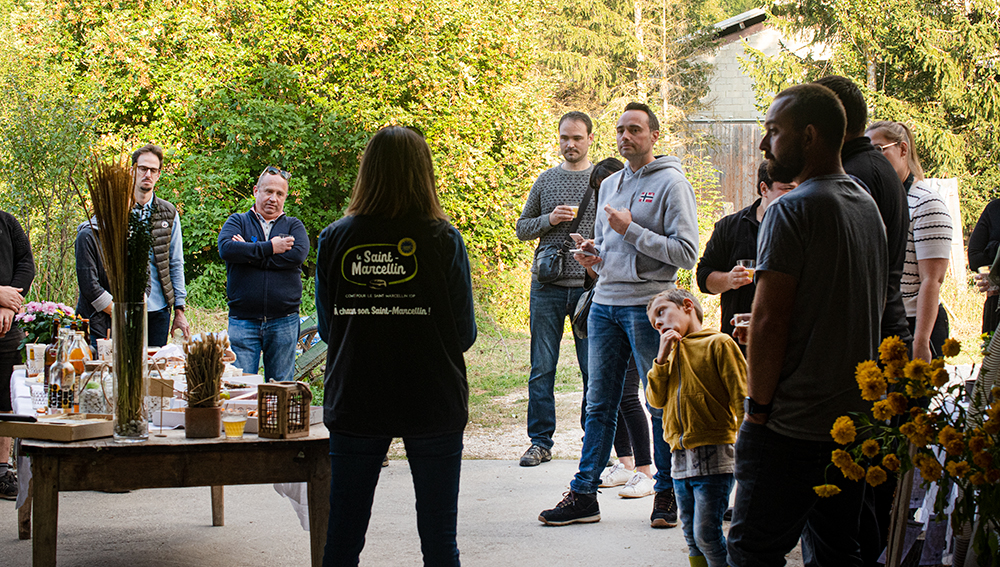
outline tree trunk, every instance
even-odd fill
[[[647,102],[646,79],[644,75],[646,71],[644,49],[644,36],[642,26],[642,11],[641,0],[635,0],[634,9],[634,25],[637,44],[636,65],[636,99],[643,103]]]

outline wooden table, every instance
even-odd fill
[[[307,482],[312,566],[321,566],[326,537],[329,511],[330,469],[328,433],[323,424],[312,426],[309,437],[285,440],[261,439],[250,433],[242,439],[185,439],[183,431],[168,430],[163,438],[152,435],[146,443],[120,444],[108,438],[66,443],[22,439],[21,449],[32,461],[31,499],[23,508],[31,506],[34,526],[32,555],[34,567],[56,565],[56,555],[59,491],[109,490],[114,491],[154,488],[211,486],[213,526],[224,526],[223,485]]]

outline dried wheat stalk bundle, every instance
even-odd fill
[[[222,358],[229,345],[227,337],[218,337],[212,333],[207,333],[201,337],[185,344],[184,350],[187,357],[186,364],[187,398],[189,407],[217,407],[220,403],[221,379],[224,369]]]

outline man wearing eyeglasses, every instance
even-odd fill
[[[248,212],[231,214],[220,232],[218,240],[219,255],[227,264],[227,293],[229,300],[229,334],[231,345],[237,357],[236,366],[248,373],[258,373],[262,355],[266,380],[287,381],[293,378],[295,353],[299,330],[299,308],[302,290],[301,269],[309,251],[309,239],[303,223],[298,219],[284,214],[283,206],[288,193],[291,173],[269,165],[260,175],[253,189],[255,204]]]
[[[143,214],[150,215],[153,244],[150,257],[150,280],[147,301],[148,323],[148,344],[155,347],[164,346],[175,331],[180,330],[185,339],[190,339],[190,329],[184,313],[186,295],[182,236],[179,216],[175,207],[169,202],[155,195],[154,188],[160,177],[163,160],[163,149],[156,145],[147,144],[131,154],[135,180],[134,195],[137,207],[141,207]],[[171,325],[171,310],[175,313]]]

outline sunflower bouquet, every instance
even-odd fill
[[[905,344],[897,337],[887,337],[879,347],[880,366],[873,361],[858,363],[855,376],[863,399],[873,403],[870,415],[855,413],[837,418],[830,433],[834,440],[846,448],[833,450],[831,461],[848,480],[864,480],[874,487],[886,481],[890,473],[904,473],[912,469],[918,470],[925,487],[936,484],[939,488],[934,511],[939,514],[948,506],[949,496],[958,488],[951,520],[954,528],[979,521],[972,545],[980,557],[989,557],[996,542],[987,535],[1000,527],[1000,386],[985,393],[982,387],[967,395],[964,382],[952,382],[943,358],[959,355],[960,345],[955,339],[946,339],[943,349],[944,356],[928,363],[920,359],[909,360]],[[840,488],[832,483],[813,487],[820,498],[839,495]]]

